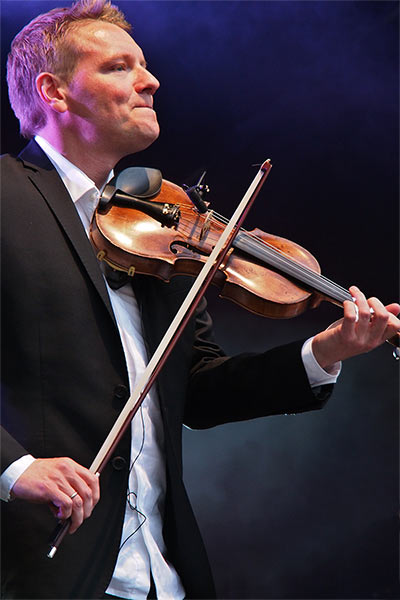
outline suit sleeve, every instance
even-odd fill
[[[198,310],[196,322],[196,331],[188,397],[185,409],[185,424],[196,429],[211,427],[219,424],[284,413],[295,413],[322,408],[331,394],[334,385],[323,385],[315,393],[310,386],[301,357],[302,340],[278,347],[262,353],[244,353],[228,358],[215,342],[212,330],[212,323],[204,301]]]
[[[1,472],[2,474],[9,465],[23,456],[30,453],[1,426]]]

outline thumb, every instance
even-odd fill
[[[329,325],[326,329],[326,331],[332,329],[336,328],[337,327],[342,324],[343,320],[343,318],[342,318],[338,320],[337,320]]]

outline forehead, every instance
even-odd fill
[[[82,53],[81,59],[88,58],[92,60],[105,60],[114,56],[130,55],[142,62],[144,58],[142,50],[129,34],[126,31],[115,25],[110,23],[97,21],[89,21],[83,24],[70,33]]]

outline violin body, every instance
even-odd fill
[[[141,211],[110,204],[104,211],[97,210],[91,225],[91,238],[99,259],[104,260],[115,269],[124,271],[131,275],[139,273],[158,277],[167,282],[175,275],[197,276],[226,226],[213,216],[213,212],[199,213],[183,189],[173,183],[163,180],[160,191],[154,200],[160,203],[179,203],[180,219],[176,228],[162,227],[160,223]],[[324,296],[282,273],[277,269],[245,251],[238,245],[230,248],[223,263],[213,278],[213,283],[220,288],[220,295],[233,301],[254,313],[271,318],[291,318],[320,303]],[[254,229],[245,236],[261,242],[318,275],[321,271],[317,260],[306,250],[297,244],[286,239]]]

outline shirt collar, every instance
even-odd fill
[[[93,181],[80,169],[59,153],[47,140],[37,134],[34,139],[46,154],[58,172],[74,203],[80,200],[86,194],[90,191],[94,192],[99,198],[100,192]],[[112,169],[108,176],[106,183],[110,181],[115,174]]]

